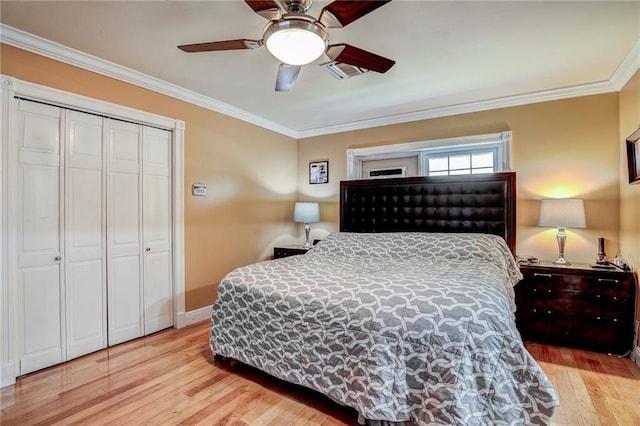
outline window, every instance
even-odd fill
[[[501,163],[501,148],[500,143],[495,143],[491,144],[476,144],[462,148],[453,148],[447,147],[436,149],[427,149],[421,153],[422,168],[425,176],[456,175],[462,175],[488,173],[499,171],[499,166]]]
[[[510,170],[511,162],[510,154],[511,132],[507,132],[407,143],[372,147],[347,149],[347,179],[363,179],[363,162],[381,160],[396,159],[398,168],[409,158],[418,158],[418,176],[428,176],[490,173]]]

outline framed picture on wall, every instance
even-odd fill
[[[318,161],[314,162],[309,162],[309,184],[323,184],[329,182],[329,170],[328,161]]]
[[[627,149],[628,168],[629,176],[629,184],[635,184],[640,183],[640,128],[626,139]]]

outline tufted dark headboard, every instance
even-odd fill
[[[464,232],[497,234],[503,237],[514,254],[516,238],[515,231],[515,172],[475,175],[356,180],[341,182],[340,215],[340,231],[345,232]]]

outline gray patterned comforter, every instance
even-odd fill
[[[522,278],[505,241],[496,236],[480,234],[396,233],[371,234],[334,233],[326,237],[306,254],[253,264],[233,270],[220,282],[218,299],[213,307],[210,345],[214,353],[241,361],[277,377],[318,391],[341,403],[354,408],[366,419],[419,424],[473,425],[523,424],[548,424],[558,402],[557,394],[545,375],[524,347],[514,321],[513,285]]]

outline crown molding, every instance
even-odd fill
[[[409,122],[515,106],[620,91],[640,67],[640,37],[636,42],[609,80],[598,82],[536,92],[434,108],[330,126],[298,131],[278,124],[251,113],[181,87],[43,38],[0,23],[0,42],[62,62],[179,99],[204,108],[239,119],[269,130],[297,139]]]
[[[613,92],[617,90],[607,81],[543,91],[472,102],[405,113],[369,120],[365,120],[303,131],[299,131],[299,137],[303,138],[363,129],[448,116],[484,111],[495,109],[570,98],[575,97]]]
[[[63,45],[6,25],[0,23],[0,42],[46,57],[147,89],[229,116],[239,119],[293,138],[297,138],[297,133],[293,130],[230,105],[162,80]]]
[[[611,77],[610,81],[616,91],[620,91],[640,68],[640,36],[621,63]]]

